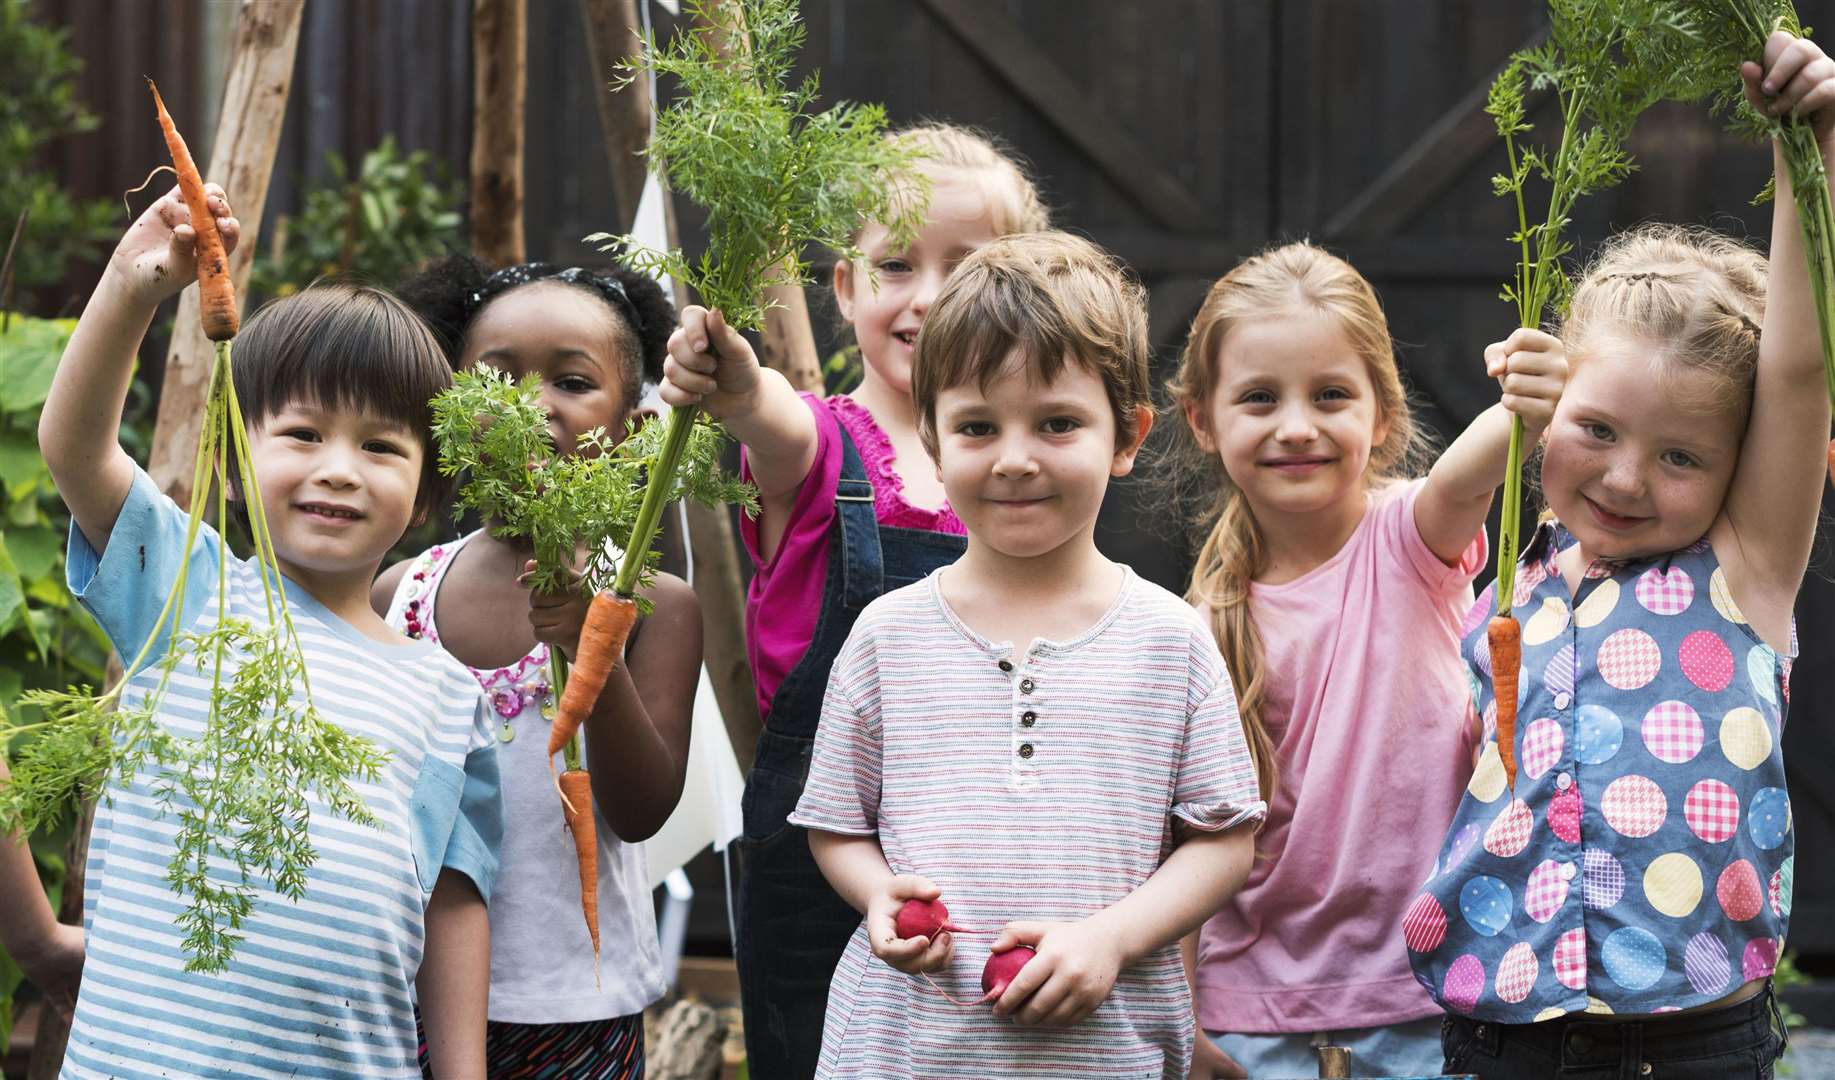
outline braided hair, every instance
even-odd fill
[[[456,370],[464,353],[467,332],[475,319],[492,301],[523,286],[551,282],[580,290],[601,300],[616,323],[627,409],[636,407],[646,384],[660,381],[669,337],[676,323],[676,311],[655,280],[623,267],[590,268],[533,261],[496,269],[468,254],[454,254],[426,265],[398,289],[396,293],[426,321],[444,346],[448,361]]]

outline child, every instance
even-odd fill
[[[1185,1076],[1191,1045],[1190,1004],[1175,944],[1239,886],[1251,864],[1253,823],[1263,815],[1251,756],[1237,721],[1230,680],[1202,624],[1179,600],[1097,552],[1093,526],[1110,478],[1127,474],[1152,422],[1143,293],[1093,244],[1058,232],[1004,238],[969,256],[938,297],[912,363],[913,400],[922,439],[969,536],[961,559],[867,605],[833,667],[807,784],[791,823],[809,829],[811,851],[836,890],[864,915],[833,977],[818,1077]],[[942,895],[956,924],[987,935],[958,957],[949,933],[898,940],[894,919],[904,901]],[[917,976],[928,973],[957,998],[975,998],[987,946],[1037,949],[993,1007],[958,1007]]]
[[[1424,478],[1409,478],[1423,442],[1409,409],[1383,312],[1371,287],[1348,263],[1299,242],[1248,259],[1214,285],[1194,322],[1173,393],[1187,422],[1185,469],[1218,493],[1188,596],[1211,627],[1229,666],[1272,804],[1249,883],[1204,926],[1195,954],[1194,983],[1202,1028],[1193,1075],[1263,1075],[1311,1075],[1317,1032],[1352,1048],[1357,1073],[1411,1076],[1438,1071],[1438,1009],[1416,986],[1392,928],[1434,860],[1419,826],[1450,819],[1478,737],[1468,718],[1466,680],[1456,657],[1457,629],[1487,555],[1482,526],[1502,470],[1513,411],[1532,435],[1548,422],[1566,372],[1558,341],[1523,330],[1486,352],[1487,371],[1503,381],[1503,400],[1477,418]]]
[[[546,750],[553,695],[549,680],[549,649],[574,655],[587,604],[583,596],[534,594],[519,582],[532,563],[527,545],[497,535],[487,527],[397,564],[376,582],[371,601],[398,629],[441,645],[471,669],[496,712],[505,809],[504,869],[490,908],[492,951],[487,1059],[492,1077],[551,1075],[587,1080],[643,1075],[643,1009],[663,995],[665,984],[641,841],[657,831],[677,803],[684,783],[694,694],[702,655],[700,614],[694,594],[680,578],[659,573],[648,593],[655,610],[639,623],[587,721],[586,756],[598,812],[598,908],[605,967],[598,982],[582,913],[575,851],[564,827]],[[539,374],[556,446],[572,449],[580,435],[600,426],[620,437],[637,406],[646,373],[654,376],[675,321],[673,309],[653,279],[623,270],[603,272],[530,263],[495,271],[464,255],[430,265],[401,292],[450,343],[449,358],[460,369],[484,362],[516,378]]]
[[[1043,230],[1047,215],[1032,184],[1014,161],[979,134],[942,124],[909,129],[896,137],[927,156],[922,167],[933,186],[928,218],[911,247],[898,251],[884,227],[870,223],[856,239],[866,263],[836,262],[833,283],[837,304],[859,343],[864,371],[856,391],[824,400],[795,393],[778,373],[760,368],[748,345],[715,314],[689,306],[671,348],[662,395],[672,406],[702,402],[744,446],[746,476],[758,487],[763,513],[740,524],[756,568],[748,593],[746,638],[764,726],[745,791],[736,941],[749,1065],[759,1078],[806,1078],[814,1072],[830,975],[859,917],[827,884],[809,856],[803,830],[785,823],[801,792],[830,667],[861,609],[877,595],[922,577],[963,553],[962,524],[948,504],[918,438],[909,382],[913,343],[942,284],[963,257],[1002,234]]]
[[[1451,827],[1439,866],[1401,924],[1418,978],[1448,1010],[1444,1036],[1447,1069],[1492,1079],[1574,1074],[1719,1078],[1770,1076],[1784,1044],[1769,980],[1787,927],[1794,860],[1780,738],[1794,646],[1791,614],[1816,527],[1830,417],[1795,205],[1779,158],[1770,261],[1715,234],[1648,226],[1609,241],[1576,289],[1562,331],[1575,367],[1544,442],[1541,484],[1550,513],[1522,554],[1513,601],[1523,625],[1514,791],[1490,742]],[[1835,124],[1835,65],[1813,43],[1778,33],[1767,43],[1764,65],[1742,65],[1749,99],[1773,115],[1794,112],[1811,120],[1827,159]],[[1469,618],[1464,646],[1487,718],[1494,710],[1484,623],[1495,607],[1488,592]]]
[[[43,890],[30,848],[22,837],[0,837],[0,909],[11,913],[0,925],[0,949],[16,963],[27,981],[37,988],[45,1002],[69,1020],[80,981],[84,955],[81,927],[59,923]],[[4,761],[0,759],[0,789],[11,777]]]
[[[451,381],[437,342],[405,305],[375,289],[327,285],[269,304],[248,321],[235,343],[234,380],[247,419],[250,452],[314,701],[323,718],[389,751],[379,780],[355,785],[378,826],[355,826],[315,804],[310,829],[317,856],[294,903],[261,883],[229,970],[215,976],[186,972],[165,875],[174,807],[160,803],[145,772],[98,802],[85,885],[87,955],[63,1072],[68,1077],[210,1076],[417,1077],[413,998],[417,997],[441,1071],[451,1076],[481,1076],[489,928],[486,917],[500,831],[496,755],[477,686],[459,664],[431,645],[405,640],[370,610],[367,591],[381,557],[440,497],[427,402]],[[158,490],[114,439],[138,345],[159,303],[193,280],[195,235],[176,188],[143,213],[119,244],[63,355],[40,420],[40,450],[72,514],[68,583],[123,656],[134,656],[153,628],[185,555],[186,513]],[[220,535],[201,529],[184,609],[195,624],[214,619]],[[264,626],[270,616],[254,562],[235,560],[228,576],[230,613]],[[158,720],[187,737],[199,734],[203,690],[175,677]],[[214,184],[208,198],[231,247],[240,229]],[[133,675],[127,696],[140,697],[158,678],[157,664]]]

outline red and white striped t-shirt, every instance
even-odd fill
[[[958,619],[941,597],[939,573],[877,599],[864,611],[832,671],[805,794],[789,821],[811,829],[878,837],[893,872],[921,874],[938,884],[955,923],[986,932],[956,934],[952,967],[932,977],[957,997],[979,997],[979,977],[995,932],[1012,920],[1075,921],[1110,906],[1144,883],[1171,851],[1173,821],[1207,832],[1251,823],[1265,814],[1229,678],[1208,630],[1182,600],[1129,572],[1110,611],[1071,641],[1037,641],[1024,652],[982,638]],[[863,929],[851,939],[831,986],[818,1077],[1186,1076],[1192,1038],[1192,1006],[1176,943],[1123,970],[1109,998],[1085,1022],[1070,1028],[1025,1027],[992,1016],[989,1007],[957,1008],[917,978],[900,973],[872,956]]]

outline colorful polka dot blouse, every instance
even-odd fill
[[[1572,595],[1554,560],[1573,537],[1552,523],[1541,528],[1523,558],[1512,600],[1522,627],[1522,663],[1516,741],[1519,774],[1510,793],[1498,751],[1485,624],[1495,605],[1489,588],[1466,619],[1461,639],[1475,701],[1483,710],[1486,744],[1431,877],[1406,913],[1402,929],[1417,978],[1447,1010],[1505,1024],[1539,1021],[1577,1012],[1647,1014],[1706,1004],[1772,972],[1787,928],[1793,873],[1791,818],[1780,748],[1790,662],[1757,637],[1734,604],[1718,561],[1706,541],[1655,559],[1593,563]]]

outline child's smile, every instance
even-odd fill
[[[284,572],[307,585],[317,576],[373,572],[373,567],[412,523],[424,451],[414,434],[399,424],[368,414],[298,403],[289,405],[249,430],[249,442],[273,544]]]

